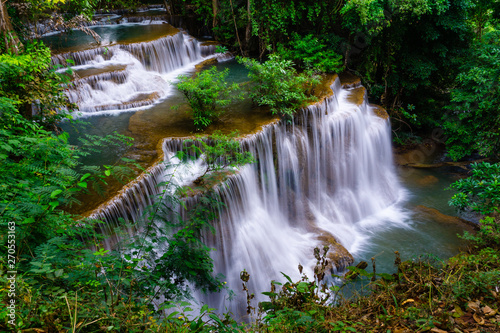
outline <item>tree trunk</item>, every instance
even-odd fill
[[[0,48],[0,51],[5,52],[12,52],[16,54],[22,49],[22,45],[13,29],[7,10],[6,5],[5,7],[6,0],[0,0],[0,38],[2,39],[3,47]]]
[[[168,15],[171,16],[175,15],[174,14],[173,6],[168,4],[166,0],[163,0],[164,4],[166,10]]]
[[[251,0],[247,0],[247,17],[248,19],[245,34],[245,48],[244,52],[245,52],[244,56],[248,56],[250,51],[250,42],[252,29],[251,14]]]
[[[232,12],[233,20],[235,28],[235,32],[240,49],[241,54],[243,55],[243,53],[241,41],[239,37],[237,25],[235,16],[234,11],[232,0],[230,0],[231,12]]]
[[[212,0],[213,16],[212,28],[214,28],[218,25],[218,21],[219,5],[219,0]]]

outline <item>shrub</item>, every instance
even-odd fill
[[[262,106],[269,106],[272,113],[287,117],[291,117],[295,111],[307,101],[311,101],[315,99],[311,94],[315,86],[319,81],[317,77],[311,74],[297,74],[292,61],[282,59],[278,54],[271,54],[266,62],[260,64],[257,60],[246,58],[239,58],[238,61],[243,64],[250,71],[249,76],[254,85],[251,96],[255,103]]]
[[[236,94],[240,89],[237,84],[228,84],[225,80],[229,72],[229,68],[221,72],[214,66],[209,69],[201,72],[192,77],[182,75],[178,77],[179,81],[176,87],[183,93],[191,108],[191,115],[195,126],[197,130],[201,130],[207,127],[214,121],[220,118],[224,111],[224,107],[230,104],[233,99],[240,97]]]

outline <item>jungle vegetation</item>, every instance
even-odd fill
[[[0,224],[0,297],[3,304],[8,301],[9,250],[13,248],[17,283],[16,329],[49,332],[152,332],[163,331],[190,332],[229,332],[252,331],[285,332],[342,332],[469,331],[498,332],[500,328],[500,230],[499,223],[500,173],[498,161],[500,146],[500,0],[492,0],[246,0],[165,0],[168,15],[188,17],[198,23],[200,34],[210,34],[249,67],[255,81],[264,84],[251,93],[254,101],[283,116],[292,116],[294,108],[311,99],[308,92],[317,74],[348,71],[359,76],[369,91],[370,99],[388,109],[399,144],[414,142],[436,128],[443,128],[450,159],[486,158],[490,161],[472,165],[469,177],[452,185],[458,192],[450,201],[455,207],[479,211],[483,216],[478,233],[463,236],[471,242],[468,250],[447,262],[427,257],[404,263],[395,255],[396,274],[388,275],[352,268],[370,291],[345,300],[334,287],[339,300],[331,305],[323,296],[320,278],[286,282],[278,292],[273,285],[260,311],[248,307],[260,319],[250,324],[237,323],[229,313],[222,317],[206,306],[188,320],[191,304],[180,300],[189,295],[191,286],[210,292],[225,288],[221,278],[214,274],[208,248],[199,235],[216,217],[212,208],[221,203],[211,192],[190,214],[173,214],[171,208],[180,199],[163,193],[144,216],[145,234],[127,238],[112,251],[104,249],[98,221],[80,219],[67,213],[67,207],[78,203],[77,194],[105,184],[109,176],[125,179],[134,172],[125,166],[84,166],[79,159],[98,150],[100,146],[130,144],[130,139],[117,134],[103,138],[88,136],[77,146],[68,144],[68,135],[58,128],[59,121],[71,121],[76,106],[68,103],[63,92],[72,68],[68,62],[67,75],[50,68],[50,50],[37,40],[39,23],[59,28],[92,31],[84,26],[96,10],[136,9],[149,2],[136,0],[21,0],[0,2]],[[193,113],[204,115],[206,104],[211,113],[198,119],[201,128],[218,115],[217,108],[228,102],[213,92],[214,98]],[[0,329],[13,332],[7,307],[0,308]],[[185,80],[186,89],[197,90],[207,96],[200,82]],[[153,247],[164,242],[169,244],[167,253],[158,256]],[[9,222],[16,222],[15,243],[8,234]],[[325,265],[319,248],[315,253],[318,267]],[[275,68],[287,78],[277,83]],[[167,317],[161,315],[166,308],[178,308]],[[153,222],[159,218],[165,222],[162,228]],[[217,137],[220,142],[230,142],[231,138]],[[252,276],[242,274],[243,282]]]

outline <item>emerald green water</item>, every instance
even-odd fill
[[[98,26],[89,28],[94,31],[101,37],[99,43],[91,36],[79,30],[64,34],[55,34],[43,37],[41,40],[56,53],[84,50],[102,46],[108,46],[116,44],[125,44],[142,42],[157,39],[161,37],[179,32],[179,30],[168,24],[158,24],[148,25],[137,23],[129,23],[127,24],[121,24],[105,26]]]
[[[454,192],[446,189],[453,182],[457,179],[457,175],[438,169],[416,169],[399,167],[400,182],[408,190],[408,200],[403,204],[408,215],[406,227],[380,230],[372,236],[372,242],[356,256],[356,262],[363,260],[369,263],[368,272],[372,272],[371,257],[375,258],[377,272],[395,273],[396,269],[393,264],[395,258],[394,251],[400,251],[402,260],[409,260],[416,259],[422,255],[443,260],[447,259],[458,253],[461,247],[465,246],[465,242],[458,237],[464,232],[463,225],[444,222],[437,218],[424,214],[414,207],[421,205],[439,210],[441,213],[452,216],[458,216],[457,212],[454,207],[449,206],[448,202]],[[434,181],[426,184],[425,180],[430,178]]]

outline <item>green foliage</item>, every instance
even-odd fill
[[[251,96],[254,102],[262,106],[269,106],[272,113],[289,118],[306,102],[316,100],[312,95],[315,85],[319,82],[318,78],[310,73],[306,74],[298,74],[293,67],[293,62],[289,60],[285,60],[276,54],[271,54],[268,61],[261,63],[254,59],[240,58],[237,60],[250,70],[249,76],[253,85]]]
[[[183,93],[191,108],[191,115],[195,126],[197,130],[202,130],[221,117],[224,112],[223,108],[229,105],[233,99],[238,98],[236,94],[240,89],[237,84],[230,84],[225,81],[229,71],[229,69],[219,72],[215,66],[196,74],[194,77],[180,76],[178,78],[177,88]]]
[[[225,318],[221,318],[214,312],[216,309],[203,305],[200,310],[200,315],[194,316],[188,312],[193,312],[191,305],[187,302],[167,304],[164,309],[173,309],[177,308],[178,310],[171,312],[166,319],[166,327],[167,331],[182,332],[200,332],[198,333],[206,332],[206,333],[215,331],[225,333],[245,332],[245,325],[237,324],[233,319],[226,315]]]
[[[25,44],[24,51],[17,55],[13,54],[0,54],[0,93],[3,97],[11,100],[11,104],[15,104],[25,118],[32,118],[46,127],[50,127],[56,122],[62,119],[70,117],[66,111],[74,106],[68,103],[64,92],[65,86],[69,83],[70,68],[63,74],[57,73],[53,69],[49,69],[51,57],[50,50],[42,44],[37,42]]]
[[[242,151],[240,142],[236,140],[238,132],[233,132],[229,135],[223,135],[220,131],[216,131],[206,139],[199,137],[195,141],[187,140],[186,144],[194,143],[186,148],[185,153],[190,155],[199,156],[205,162],[206,166],[204,174],[200,177],[198,181],[208,181],[207,177],[209,173],[216,172],[227,171],[255,161],[251,153]]]
[[[477,151],[484,156],[499,156],[500,146],[500,119],[498,115],[498,107],[500,100],[500,31],[495,31],[487,34],[471,48],[471,53],[463,66],[457,78],[457,86],[451,91],[451,105],[446,108],[447,112],[443,118],[445,132],[448,136],[447,143],[450,156],[456,160]]]
[[[224,53],[228,52],[228,50],[226,46],[218,45],[216,47],[215,53]]]
[[[78,324],[88,332],[104,326],[117,331],[139,331],[156,330],[160,327],[177,327],[185,325],[185,321],[167,320],[159,324],[155,321],[162,313],[159,309],[164,303],[190,296],[192,287],[208,292],[218,290],[224,286],[219,277],[213,277],[213,263],[210,257],[210,249],[203,242],[203,232],[213,230],[210,225],[216,217],[220,201],[213,193],[201,197],[196,207],[187,207],[173,194],[171,179],[162,185],[165,189],[145,212],[143,222],[137,221],[134,227],[141,225],[141,232],[131,237],[124,231],[115,230],[114,235],[121,240],[112,250],[104,250],[102,243],[108,236],[96,233],[97,221],[88,220],[74,221],[70,215],[56,209],[43,217],[43,221],[29,220],[17,223],[16,227],[19,297],[28,297],[30,301],[20,302],[16,312],[18,328],[42,327],[58,331]],[[222,327],[229,332],[238,331],[238,327],[233,321],[220,319],[213,314],[206,312],[215,324],[190,324],[201,332],[209,331],[208,327]],[[61,188],[47,193],[48,198],[56,201],[58,197],[67,195],[68,190]],[[5,279],[6,256],[1,256],[0,261],[1,281]],[[75,187],[85,187],[90,175],[83,175]],[[0,294],[2,301],[7,299],[7,289],[1,289]],[[0,328],[6,317],[0,311]],[[76,315],[68,314],[67,308],[74,310]],[[157,302],[160,294],[164,302]],[[3,247],[7,237],[2,237]],[[122,228],[133,228],[125,224]]]
[[[460,58],[464,55],[470,44],[472,34],[467,19],[471,0],[437,1],[421,0],[411,1],[374,0],[372,1],[348,1],[343,8],[343,26],[349,30],[350,34],[347,54],[348,66],[361,75],[364,83],[370,91],[387,108],[390,115],[407,122],[400,114],[400,108],[409,104],[415,105],[415,112],[421,124],[417,127],[435,127],[440,125],[439,119],[442,114],[441,103],[446,102],[446,89],[451,86],[458,72]],[[408,130],[406,125],[400,129]]]
[[[458,191],[451,199],[450,204],[462,210],[469,208],[482,214],[490,214],[500,212],[500,163],[492,164],[485,162],[472,164],[471,176],[467,178],[458,180],[449,187]]]
[[[493,247],[500,248],[500,224],[492,217],[487,216],[480,221],[479,230],[475,233],[465,232],[462,238],[471,242],[472,245],[477,248],[484,248]]]
[[[472,164],[472,173],[470,177],[458,180],[449,187],[458,191],[450,200],[450,205],[454,206],[461,210],[470,209],[485,215],[493,215],[491,216],[486,216],[480,221],[479,230],[473,234],[466,232],[463,238],[472,242],[473,246],[480,248],[484,248],[489,246],[498,248],[500,244],[500,224],[494,216],[500,212],[500,163],[492,164],[485,162]]]
[[[305,36],[301,36],[296,33],[292,33],[292,39],[289,43],[286,49],[282,44],[278,48],[278,52],[284,59],[292,61],[300,67],[306,69],[322,73],[338,73],[343,71],[342,56],[330,49],[316,37],[311,34]]]

